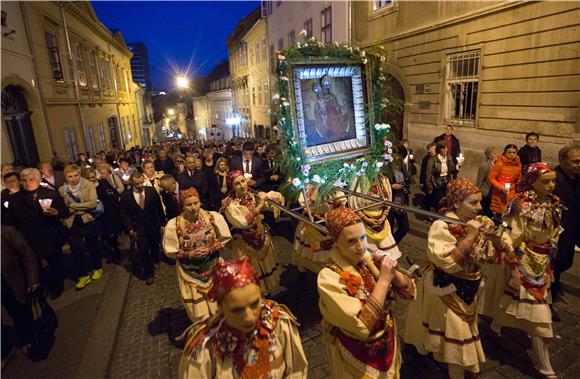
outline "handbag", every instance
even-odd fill
[[[35,291],[29,295],[29,299],[33,318],[33,325],[32,342],[28,352],[28,357],[33,361],[37,361],[45,359],[49,354],[55,339],[54,334],[58,325],[58,319],[55,312],[40,291]]]

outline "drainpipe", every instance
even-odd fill
[[[27,39],[28,44],[31,50],[33,67],[35,75],[36,81],[36,85],[38,89],[41,107],[44,118],[46,130],[51,150],[51,157],[54,151],[55,153],[55,148],[54,141],[52,135],[52,129],[50,125],[46,104],[41,86],[41,82],[39,73],[37,60],[35,59],[33,45],[31,39],[30,25],[27,12],[25,7],[24,2],[20,2],[20,7],[23,15]]]
[[[75,95],[76,99],[76,103],[79,116],[79,120],[81,125],[81,134],[83,137],[83,141],[85,145],[85,152],[89,151],[88,150],[87,142],[84,128],[85,124],[82,112],[80,93],[78,85],[78,80],[76,66],[74,63],[69,35],[67,23],[64,8],[64,3],[61,6],[61,15],[63,23],[67,45],[68,55],[69,59],[69,63],[73,69],[74,85]]]

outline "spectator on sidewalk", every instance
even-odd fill
[[[140,280],[145,280],[148,285],[154,284],[154,263],[160,262],[160,251],[161,229],[165,226],[166,220],[159,195],[153,188],[144,186],[144,174],[135,171],[130,178],[132,189],[124,191],[121,195],[121,219],[125,230],[136,244],[137,248],[134,263],[134,273]]]
[[[63,185],[65,181],[63,173],[60,171],[54,171],[54,170],[50,162],[46,161],[38,163],[38,168],[42,175],[42,183],[46,184],[50,189],[57,190]]]
[[[489,183],[488,176],[489,172],[494,165],[497,160],[499,155],[495,147],[490,146],[486,148],[484,154],[486,159],[479,164],[477,176],[476,185],[482,192],[482,202],[481,202],[483,214],[491,218],[493,215],[490,209],[491,201],[491,184]]]
[[[503,155],[501,155],[488,174],[488,180],[492,187],[491,203],[490,210],[496,214],[501,215],[504,211],[508,203],[517,196],[516,187],[520,182],[522,175],[522,169],[520,159],[517,155],[517,146],[513,144],[507,144],[504,149]]]
[[[436,155],[430,158],[427,164],[425,183],[429,197],[429,207],[437,210],[440,206],[440,200],[444,197],[447,190],[447,183],[456,178],[457,176],[457,171],[454,162],[448,153],[448,144],[444,141],[439,141],[436,145]]]
[[[407,151],[404,147],[395,146],[393,150],[393,161],[388,165],[386,169],[382,171],[388,179],[390,183],[392,191],[392,201],[397,204],[405,205],[409,205],[409,195],[411,183],[411,175],[408,170],[408,166],[403,162]],[[399,244],[409,230],[409,221],[407,211],[395,207],[391,207],[388,218],[395,242]]]
[[[59,221],[68,215],[68,209],[63,199],[58,192],[41,186],[41,172],[35,168],[25,168],[20,174],[23,189],[11,197],[8,209],[8,222],[17,228],[24,237],[39,259],[44,259],[47,263],[48,272],[41,279],[43,289],[50,291],[52,299],[58,297],[62,294],[65,276],[62,248],[68,237],[66,230]]]
[[[572,267],[573,263],[575,246],[580,246],[580,223],[578,214],[580,213],[580,145],[576,144],[564,146],[559,152],[559,165],[555,169],[557,176],[554,194],[559,197],[565,207],[564,209],[562,223],[564,230],[560,236],[558,244],[558,253],[556,256],[554,264],[554,272],[555,280],[551,288],[552,294],[552,298],[556,299],[561,292],[560,276],[564,272]]]
[[[69,229],[70,237],[69,241],[73,257],[77,282],[76,289],[80,290],[87,286],[91,281],[100,279],[103,274],[100,246],[100,238],[103,233],[103,228],[100,222],[96,219],[97,197],[97,192],[94,184],[81,176],[81,168],[76,165],[70,165],[64,168],[65,184],[59,188],[59,192],[69,209],[69,217],[64,220],[64,225]]]
[[[426,149],[427,151],[425,155],[422,159],[419,177],[419,181],[421,189],[425,195],[423,200],[423,204],[424,208],[429,209],[430,202],[427,188],[426,183],[426,176],[427,166],[430,158],[436,155],[436,144],[432,142],[427,145]]]
[[[519,149],[517,153],[519,157],[522,166],[522,170],[525,170],[526,166],[531,163],[538,162],[542,162],[541,153],[541,149],[537,145],[539,138],[539,134],[534,132],[530,132],[526,134],[526,145]]]
[[[457,137],[453,135],[454,127],[451,125],[447,125],[445,131],[442,135],[436,137],[433,142],[437,144],[437,143],[441,141],[445,142],[447,149],[447,155],[452,158],[454,166],[457,166],[457,159],[461,152],[460,143]]]

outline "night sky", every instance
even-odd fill
[[[226,39],[239,21],[260,5],[259,1],[237,1],[233,2],[217,1],[193,2],[152,2],[138,1],[130,2],[108,1],[91,1],[100,22],[110,29],[119,29],[127,43],[134,42],[143,42],[148,48],[149,60],[153,89],[166,90],[173,88],[176,74],[187,70],[190,77],[207,75],[215,65],[227,58]]]

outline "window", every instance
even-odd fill
[[[98,88],[99,84],[98,82],[98,78],[95,53],[89,52],[88,55],[88,61],[90,80],[91,86],[94,88]]]
[[[86,86],[87,84],[87,78],[84,65],[83,56],[83,50],[80,45],[75,45],[74,48],[74,55],[76,67],[78,85],[82,86]]]
[[[480,57],[480,50],[453,54],[447,56],[447,84],[446,88],[447,94],[447,115],[448,121],[459,124],[474,124],[476,115],[478,86],[478,80]]]
[[[133,128],[133,137],[137,142],[137,137],[138,135],[137,130],[137,126],[135,120],[135,115],[131,115],[132,122]]]
[[[276,7],[279,7],[282,3],[282,1],[276,1]]]
[[[129,121],[129,117],[127,116],[125,116],[125,123],[127,134],[127,139],[128,141],[132,141],[134,137],[133,136],[131,133],[131,126]]]
[[[124,69],[121,70],[122,78],[124,80],[124,84],[125,92],[130,92],[129,83],[128,71]]]
[[[267,53],[266,40],[264,37],[262,40],[262,48],[261,46],[262,54],[262,60],[265,61],[267,60],[268,55]]]
[[[52,79],[59,81],[64,81],[64,77],[61,63],[60,56],[55,33],[45,32],[45,36],[48,53],[49,57],[49,61],[52,74]]]
[[[288,44],[291,45],[295,42],[295,30],[293,30],[289,32],[288,37]]]
[[[262,85],[258,86],[257,99],[258,97],[258,105],[262,105],[262,86],[260,86]]]
[[[321,12],[321,38],[324,43],[327,43],[332,41],[332,32],[331,23],[332,19],[331,12],[331,8],[330,6],[326,8]]]
[[[268,81],[264,82],[264,94],[263,92],[264,99],[263,101],[264,105],[269,106],[269,98]]]
[[[252,87],[252,105],[255,106],[256,104],[256,98],[255,87]]]
[[[97,126],[97,134],[99,141],[99,149],[105,151],[109,150],[108,149],[106,143],[105,135],[104,130],[103,124],[101,121]]]
[[[92,127],[91,125],[85,125],[84,128],[85,139],[86,149],[90,156],[94,155],[96,153],[96,149],[93,132]]]
[[[313,22],[311,18],[304,23],[304,29],[306,30],[307,34],[306,39],[311,38],[313,35]]]
[[[68,156],[71,161],[76,161],[78,154],[78,152],[76,142],[76,138],[74,129],[70,128],[66,129],[64,129],[64,133],[65,145]]]
[[[107,89],[111,89],[112,87],[111,74],[111,69],[109,61],[104,59],[101,59],[101,63],[100,67],[101,71],[101,78],[103,85],[103,87]]]
[[[375,0],[373,3],[373,10],[377,10],[382,9],[393,4],[393,0]]]
[[[282,50],[284,47],[284,42],[283,38],[280,38],[278,41],[277,48],[278,46],[278,50]]]
[[[260,61],[260,43],[261,42],[257,41],[255,43],[255,62],[257,65]]]

